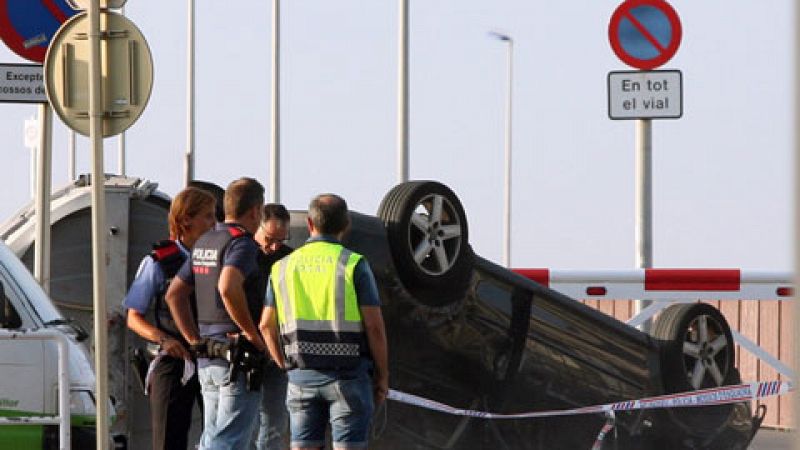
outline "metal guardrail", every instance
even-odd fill
[[[59,441],[61,450],[69,450],[71,445],[70,436],[70,380],[68,364],[69,358],[69,353],[66,336],[58,332],[49,330],[26,330],[14,331],[0,330],[0,341],[24,340],[29,341],[55,341],[58,348],[58,416],[0,417],[0,426],[5,425],[59,425]]]

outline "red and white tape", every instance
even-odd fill
[[[771,381],[740,384],[674,394],[670,394],[626,401],[589,406],[578,408],[559,410],[552,410],[507,414],[495,413],[457,408],[438,402],[414,395],[390,389],[387,399],[453,415],[467,416],[485,419],[513,419],[536,418],[636,410],[679,407],[693,407],[725,404],[753,400],[778,395],[783,395],[794,389],[789,382]]]
[[[789,272],[762,271],[734,269],[668,269],[664,268],[621,270],[567,270],[518,268],[512,270],[518,274],[571,297],[579,299],[634,299],[645,298],[653,300],[662,300],[685,299],[712,298],[716,300],[767,299],[789,300],[793,294],[793,275]]]

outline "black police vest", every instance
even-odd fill
[[[238,225],[232,224],[224,224],[224,228],[210,231],[201,236],[195,244],[192,253],[192,269],[195,279],[195,293],[197,300],[198,324],[227,324],[233,328],[237,327],[226,311],[217,287],[222,268],[225,251],[232,241],[236,239],[252,239],[252,236]],[[246,278],[243,286],[249,310],[254,323],[258,323],[263,304],[263,296],[259,298],[258,293],[258,274],[256,270]]]
[[[186,255],[182,252],[177,242],[170,240],[163,240],[154,244],[150,256],[154,262],[158,264],[164,275],[165,281],[163,286],[159,286],[155,301],[153,316],[153,321],[156,327],[183,343],[188,349],[188,344],[183,337],[171,315],[165,300],[165,295],[171,281],[187,259]],[[190,304],[192,313],[195,320],[197,319],[197,308],[195,295],[193,293],[190,297]]]

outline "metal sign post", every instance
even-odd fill
[[[35,204],[37,220],[36,225],[36,244],[34,248],[34,273],[35,277],[46,293],[50,293],[50,259],[51,247],[50,200],[52,169],[52,111],[49,104],[43,103],[38,106],[39,143],[38,147],[36,187]]]
[[[669,107],[669,96],[657,99],[653,96],[648,98],[649,105],[644,105],[644,99],[639,99],[638,107],[636,96],[643,89],[633,89],[634,85],[654,91],[652,80],[634,81],[619,81],[620,91],[629,96],[619,101],[612,101],[612,87],[617,87],[609,74],[609,118],[636,118],[635,221],[636,267],[647,269],[653,267],[652,202],[652,126],[651,117],[679,118],[682,113],[682,100],[677,116]],[[651,70],[664,64],[674,56],[681,42],[682,28],[676,12],[665,0],[628,0],[621,3],[612,14],[609,24],[609,41],[614,52],[623,62],[640,70]],[[638,314],[651,303],[647,300],[641,299],[635,302],[634,314]],[[642,331],[649,331],[652,323],[648,320],[642,324]]]
[[[46,55],[45,72],[45,84],[48,98],[61,119],[72,129],[89,137],[91,144],[91,210],[92,222],[93,296],[97,423],[97,449],[105,449],[109,442],[108,338],[107,329],[106,242],[107,236],[105,197],[105,177],[103,151],[103,138],[120,134],[132,125],[140,116],[150,97],[153,79],[152,56],[144,37],[132,22],[120,14],[99,10],[99,0],[91,0],[87,13],[76,16],[61,27],[54,37]],[[103,40],[103,50],[101,59],[101,40]]]
[[[91,0],[88,12],[89,64],[89,131],[92,159],[91,184],[92,198],[91,205],[92,227],[93,283],[93,299],[95,342],[96,397],[97,417],[96,428],[97,450],[104,450],[109,440],[108,379],[107,310],[105,291],[106,285],[106,250],[105,191],[103,153],[103,134],[102,73],[99,0]]]
[[[635,180],[636,185],[635,194],[635,231],[636,253],[636,267],[645,269],[653,267],[652,244],[652,154],[652,119],[640,119],[636,121],[635,134]],[[634,314],[637,314],[651,304],[650,300],[641,299],[636,301]],[[642,324],[642,330],[647,332],[651,329],[652,321],[648,320]]]

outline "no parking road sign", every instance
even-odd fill
[[[665,0],[626,0],[619,5],[612,15],[609,25],[609,38],[613,51],[623,62],[635,68],[643,70],[651,70],[664,64],[674,56],[680,44],[682,34],[681,23],[674,9]]]
[[[13,52],[26,59],[43,64],[48,45],[61,24],[77,13],[66,0],[0,0],[0,37]]]

